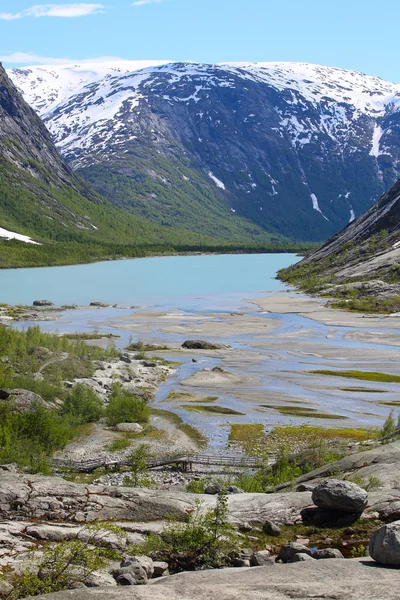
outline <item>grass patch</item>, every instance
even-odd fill
[[[377,389],[372,388],[354,387],[346,387],[344,388],[340,388],[341,391],[350,392],[354,392],[379,393],[387,393],[387,390]]]
[[[379,401],[378,403],[379,405],[390,406],[400,408],[400,402],[398,401]]]
[[[113,452],[123,451],[124,450],[131,446],[131,442],[129,439],[123,438],[117,438],[111,442],[107,444],[106,444],[105,448],[110,451]]]
[[[313,374],[356,379],[367,381],[374,381],[388,383],[400,383],[400,376],[385,373],[377,372],[367,372],[356,370],[332,371],[334,370],[316,370],[308,372]]]
[[[237,442],[241,443],[251,441],[256,441],[257,439],[261,439],[264,435],[264,426],[261,424],[232,424],[230,427],[230,432],[228,438],[230,442]]]
[[[154,417],[160,417],[165,419],[172,424],[177,425],[184,423],[183,419],[178,415],[175,413],[171,411],[166,410],[157,408],[150,408],[150,415]]]
[[[212,406],[204,405],[206,406],[198,405],[182,405],[182,408],[191,412],[197,412],[214,414],[225,415],[243,415],[245,414],[232,409],[220,406]]]
[[[318,410],[311,408],[296,406],[291,406],[261,405],[262,407],[275,410],[279,412],[284,415],[303,417],[317,418],[322,419],[329,419],[338,420],[347,419],[348,417],[326,413],[318,412]]]

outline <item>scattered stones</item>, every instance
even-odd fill
[[[325,548],[327,549],[319,549],[315,550],[312,556],[316,559],[344,559],[344,557],[342,553],[337,549],[329,548]]]
[[[223,344],[222,344],[200,340],[187,340],[182,344],[182,348],[190,349],[213,350],[222,349],[227,347]]]
[[[279,553],[276,560],[281,561],[285,563],[292,562],[295,555],[298,554],[306,554],[310,556],[312,553],[310,549],[303,545],[296,542],[290,542],[280,548]]]
[[[368,495],[366,491],[354,483],[347,481],[330,479],[322,482],[315,487],[312,492],[312,499],[315,505],[324,509],[354,513],[361,512],[366,508],[368,501]]]
[[[369,554],[378,563],[389,565],[400,565],[400,520],[383,526],[376,531],[371,537],[369,543]]]
[[[277,524],[272,521],[268,520],[266,520],[263,525],[263,531],[266,535],[275,536],[280,536],[281,532],[280,528]]]
[[[143,427],[140,424],[136,423],[120,423],[115,426],[115,430],[122,432],[130,432],[139,433],[143,431]]]

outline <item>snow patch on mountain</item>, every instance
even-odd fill
[[[381,127],[379,125],[375,124],[372,139],[372,146],[369,154],[372,156],[377,157],[381,154],[380,149],[380,142],[384,132],[383,131]]]
[[[315,194],[313,193],[310,194],[312,201],[313,209],[321,214],[323,218],[329,221],[329,220],[322,212],[319,206],[318,200]]]
[[[221,181],[210,171],[208,173],[209,177],[213,180],[217,187],[224,190],[226,189],[225,184]]]
[[[10,231],[1,227],[0,228],[0,238],[10,240],[14,239],[17,240],[37,245],[41,245],[39,243],[31,239],[30,237]]]
[[[78,93],[79,89],[86,85],[124,75],[146,68],[160,66],[170,61],[113,61],[113,62],[58,65],[42,65],[11,69],[7,72],[15,84],[24,95],[26,101],[41,115],[47,112],[66,99]]]

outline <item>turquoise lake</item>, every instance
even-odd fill
[[[129,305],[178,306],[182,308],[218,308],[219,303],[226,308],[226,301],[233,306],[235,297],[243,299],[243,295],[265,290],[282,290],[284,285],[275,279],[277,271],[298,261],[296,254],[244,254],[240,255],[207,255],[160,257],[102,262],[88,265],[4,270],[0,270],[0,303],[31,305],[36,299],[49,299],[57,305],[70,304],[87,305],[95,300],[111,304]]]

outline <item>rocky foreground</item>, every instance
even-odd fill
[[[400,565],[400,451],[400,440],[343,458],[304,476],[295,482],[295,492],[285,488],[273,494],[235,494],[228,496],[229,518],[239,532],[246,532],[250,541],[252,532],[263,530],[276,539],[276,546],[255,552],[243,548],[234,565],[242,567],[202,571],[166,576],[168,564],[160,565],[147,559],[125,557],[121,563],[110,565],[103,571],[94,575],[88,584],[91,588],[61,592],[54,597],[80,600],[93,595],[111,600],[120,596],[135,599],[209,599],[217,597],[223,600],[241,598],[271,600],[300,598],[351,599],[397,599],[400,571],[392,568]],[[4,466],[0,472],[0,567],[5,575],[23,565],[32,550],[40,553],[46,544],[75,538],[88,523],[115,522],[127,535],[121,538],[110,532],[106,541],[124,555],[132,545],[141,546],[149,533],[160,533],[171,515],[184,522],[200,498],[204,510],[215,506],[218,497],[208,494],[200,495],[170,490],[140,489],[77,484],[58,477],[22,474]],[[303,524],[315,525],[323,538],[325,527],[350,526],[355,523],[372,523],[374,532],[369,543],[372,558],[344,559],[340,550],[325,538],[325,548],[315,551],[307,538],[288,543],[281,537],[281,529]],[[367,492],[347,479],[356,477],[358,482],[367,481],[374,475],[379,482],[378,489]],[[355,532],[349,527],[346,534],[351,538]],[[339,560],[315,560],[320,558],[343,559]],[[279,554],[274,552],[281,543]],[[156,568],[158,579],[153,579]]]
[[[48,600],[83,600],[94,598],[108,600],[208,600],[234,600],[283,600],[323,598],[325,600],[399,600],[400,570],[379,568],[372,559],[350,559],[342,560],[308,561],[304,562],[247,569],[225,569],[181,574],[156,580],[148,586],[134,587],[73,590],[39,597]]]

